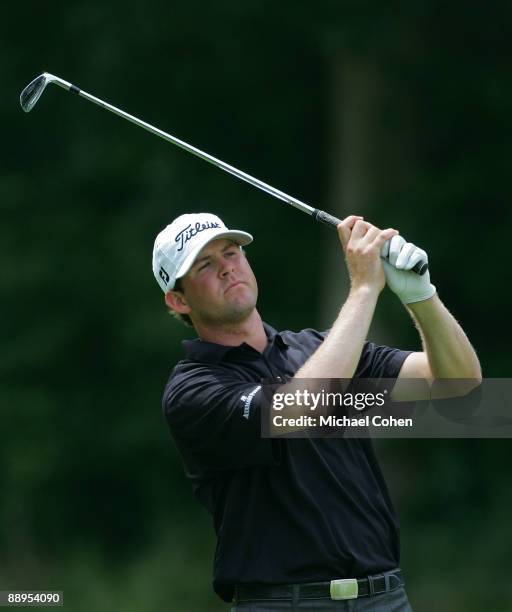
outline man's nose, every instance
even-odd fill
[[[227,260],[223,260],[220,265],[220,272],[221,276],[225,276],[234,270],[234,263]]]

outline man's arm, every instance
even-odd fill
[[[319,388],[325,386],[321,379],[352,379],[357,368],[379,296],[385,285],[385,278],[380,255],[383,244],[399,232],[393,229],[381,230],[355,216],[349,216],[338,227],[339,238],[346,256],[346,261],[351,283],[349,295],[332,327],[324,341],[297,372],[292,380],[279,389],[279,393],[292,393],[297,389],[301,389],[303,379],[316,380]],[[272,429],[274,434],[282,434],[304,429],[304,426],[289,425]],[[297,407],[291,407],[288,411],[287,417],[301,416],[302,410]],[[308,391],[314,390],[308,384]]]
[[[399,232],[393,229],[380,230],[356,216],[349,216],[338,227],[339,238],[345,252],[351,285],[349,295],[329,333],[318,349],[296,373],[294,378],[307,379],[323,378],[342,379],[351,379],[357,368],[379,296],[385,284],[385,278],[380,256],[383,245]]]
[[[383,262],[388,286],[400,299],[413,319],[420,334],[424,351],[411,354],[405,361],[399,375],[400,379],[411,378],[425,379],[431,382],[436,379],[464,379],[471,383],[462,385],[466,392],[479,385],[482,377],[479,361],[474,350],[462,328],[437,296],[435,286],[431,284],[428,270],[422,277],[410,271],[418,260],[427,258],[427,254],[413,244],[407,243],[401,236],[395,236],[383,247],[383,255],[389,259]]]
[[[373,316],[380,291],[373,290],[366,287],[351,289],[347,299],[325,339],[315,352],[295,374],[295,378],[306,379],[328,378],[337,379],[351,379],[357,367]]]
[[[461,327],[436,294],[432,298],[405,305],[414,321],[421,337],[424,352],[413,353],[404,361],[399,378],[425,378],[431,380],[441,378],[470,379],[475,380],[475,386],[481,382],[482,376],[480,364],[475,351],[466,335]]]

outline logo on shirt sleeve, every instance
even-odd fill
[[[250,413],[250,409],[251,403],[253,398],[256,394],[261,388],[261,386],[257,386],[256,388],[251,391],[248,395],[242,395],[240,399],[244,404],[243,417],[249,420]]]

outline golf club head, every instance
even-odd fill
[[[53,76],[47,73],[43,73],[28,84],[23,90],[20,95],[20,104],[24,112],[30,112],[41,96],[47,84],[53,81]]]

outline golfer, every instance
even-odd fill
[[[243,248],[253,240],[249,233],[228,229],[219,217],[205,212],[179,216],[156,237],[153,254],[153,272],[172,314],[194,327],[199,338],[184,342],[185,358],[173,368],[164,393],[163,410],[197,500],[212,514],[217,540],[214,564],[213,588],[224,601],[233,603],[232,611],[314,610],[411,611],[399,565],[399,523],[369,438],[261,438],[262,380],[271,379],[288,384],[295,379],[412,378],[455,378],[482,379],[479,361],[463,330],[439,299],[428,272],[422,276],[409,271],[427,253],[402,239],[394,228],[381,230],[356,215],[347,217],[337,227],[351,282],[349,294],[330,330],[277,331],[263,321],[257,309],[258,285]],[[421,337],[422,351],[410,352],[373,344],[366,339],[380,293],[387,284],[411,314]],[[276,241],[273,254],[273,263],[284,271],[288,255]],[[307,282],[303,283],[303,301],[312,299]]]

